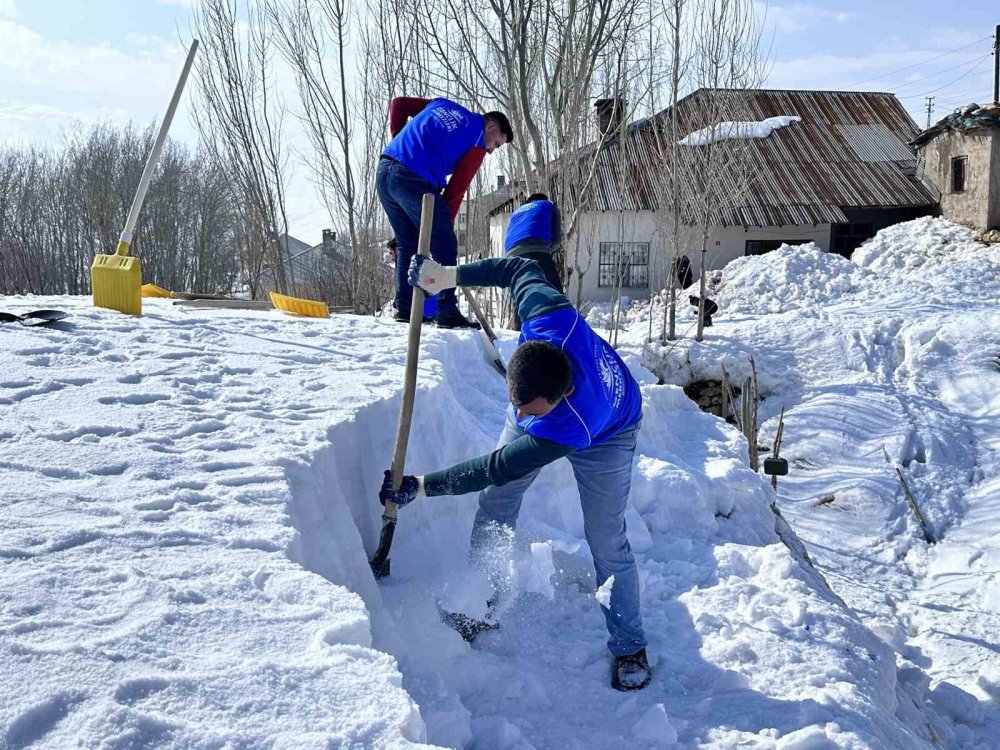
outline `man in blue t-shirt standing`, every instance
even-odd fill
[[[633,457],[642,413],[639,386],[615,350],[590,328],[566,297],[548,282],[536,261],[518,257],[488,259],[458,267],[446,266],[419,256],[413,259],[408,280],[431,295],[455,287],[497,286],[510,289],[523,322],[520,344],[509,361],[507,380],[511,406],[496,451],[422,477],[404,476],[400,490],[393,492],[390,474],[387,470],[379,499],[405,505],[418,496],[459,495],[480,490],[478,511],[472,533],[472,557],[502,589],[494,550],[503,547],[515,524],[523,495],[542,467],[564,456],[571,462],[577,482],[585,521],[585,533],[593,558],[599,587],[612,578],[609,607],[602,606],[609,635],[608,646],[613,656],[612,685],[621,691],[645,688],[650,676],[639,604],[639,584],[636,564],[627,539],[624,516],[629,495]],[[468,629],[469,639],[489,623]]]
[[[513,140],[513,132],[506,116],[502,112],[475,113],[444,97],[431,100],[411,97],[397,97],[390,103],[390,131],[393,138],[383,152],[377,169],[376,186],[379,199],[387,215],[397,242],[395,320],[409,322],[412,293],[407,277],[410,260],[415,255],[419,231],[422,195],[429,192],[436,195],[430,249],[431,257],[444,265],[457,264],[458,243],[453,224],[466,191],[487,153]],[[437,301],[436,324],[446,328],[466,328],[474,326],[458,312],[456,293],[449,289]]]

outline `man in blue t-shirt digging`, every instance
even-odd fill
[[[622,691],[645,688],[650,678],[640,611],[637,567],[627,539],[624,516],[629,495],[632,465],[641,417],[641,397],[638,385],[615,350],[589,327],[567,298],[548,283],[537,262],[521,257],[494,258],[460,266],[443,266],[431,259],[416,255],[411,264],[409,281],[431,295],[456,287],[496,286],[510,289],[522,321],[521,342],[508,363],[508,393],[512,405],[496,451],[421,477],[405,476],[398,492],[392,490],[390,472],[386,470],[380,500],[405,505],[419,496],[459,495],[480,490],[479,507],[472,532],[471,557],[499,585],[494,549],[503,548],[515,524],[523,495],[542,467],[564,456],[571,462],[579,488],[587,538],[600,587],[613,576],[609,607],[602,606],[609,635],[608,645],[613,657],[612,686]],[[489,623],[477,623],[462,634],[470,638]]]

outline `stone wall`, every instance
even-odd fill
[[[996,129],[980,129],[966,132],[951,130],[943,131],[921,148],[921,154],[925,160],[925,176],[940,190],[941,196],[940,202],[942,215],[951,221],[979,229],[990,228],[991,222],[1000,221],[999,211],[992,208],[1000,203],[1000,165],[994,162],[995,156],[1000,153],[995,144],[1000,138]],[[952,158],[967,156],[966,181],[965,191],[955,193],[952,188]]]
[[[684,393],[700,407],[705,412],[719,416],[723,416],[722,407],[724,403],[722,381],[714,380],[700,380],[692,383],[684,387]],[[731,385],[736,396],[740,395],[741,389],[737,386]],[[727,419],[732,414],[726,414]]]

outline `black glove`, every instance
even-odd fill
[[[404,475],[400,489],[397,491],[392,490],[392,475],[390,470],[384,471],[384,479],[379,494],[380,503],[384,506],[388,502],[392,502],[400,506],[406,505],[416,498],[419,490],[419,481],[417,477],[412,475]]]

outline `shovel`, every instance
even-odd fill
[[[402,483],[415,394],[420,337],[423,317],[417,313],[410,316],[403,394],[391,468],[393,490],[398,491]],[[389,555],[397,520],[398,504],[386,501],[382,517],[383,523],[378,547],[370,563],[375,579],[387,577],[390,573]],[[423,197],[417,253],[425,257],[429,255],[429,250],[434,207],[434,194],[426,193]],[[414,285],[411,307],[413,311],[423,310],[425,292]]]
[[[67,313],[62,311],[56,310],[45,309],[33,311],[19,315],[11,313],[0,312],[0,323],[18,322],[24,326],[41,326],[50,324],[63,319],[67,317]]]
[[[485,347],[484,354],[487,361],[502,377],[506,378],[506,368],[496,346],[497,337],[485,318],[479,305],[475,298],[467,289],[463,288],[462,291],[470,307],[481,326],[480,333]]]
[[[141,270],[137,258],[129,255],[133,234],[143,202],[193,61],[199,43],[196,38],[191,45],[179,79],[161,123],[148,158],[124,228],[114,255],[96,254],[91,270],[94,307],[108,308],[132,315],[142,315]]]

